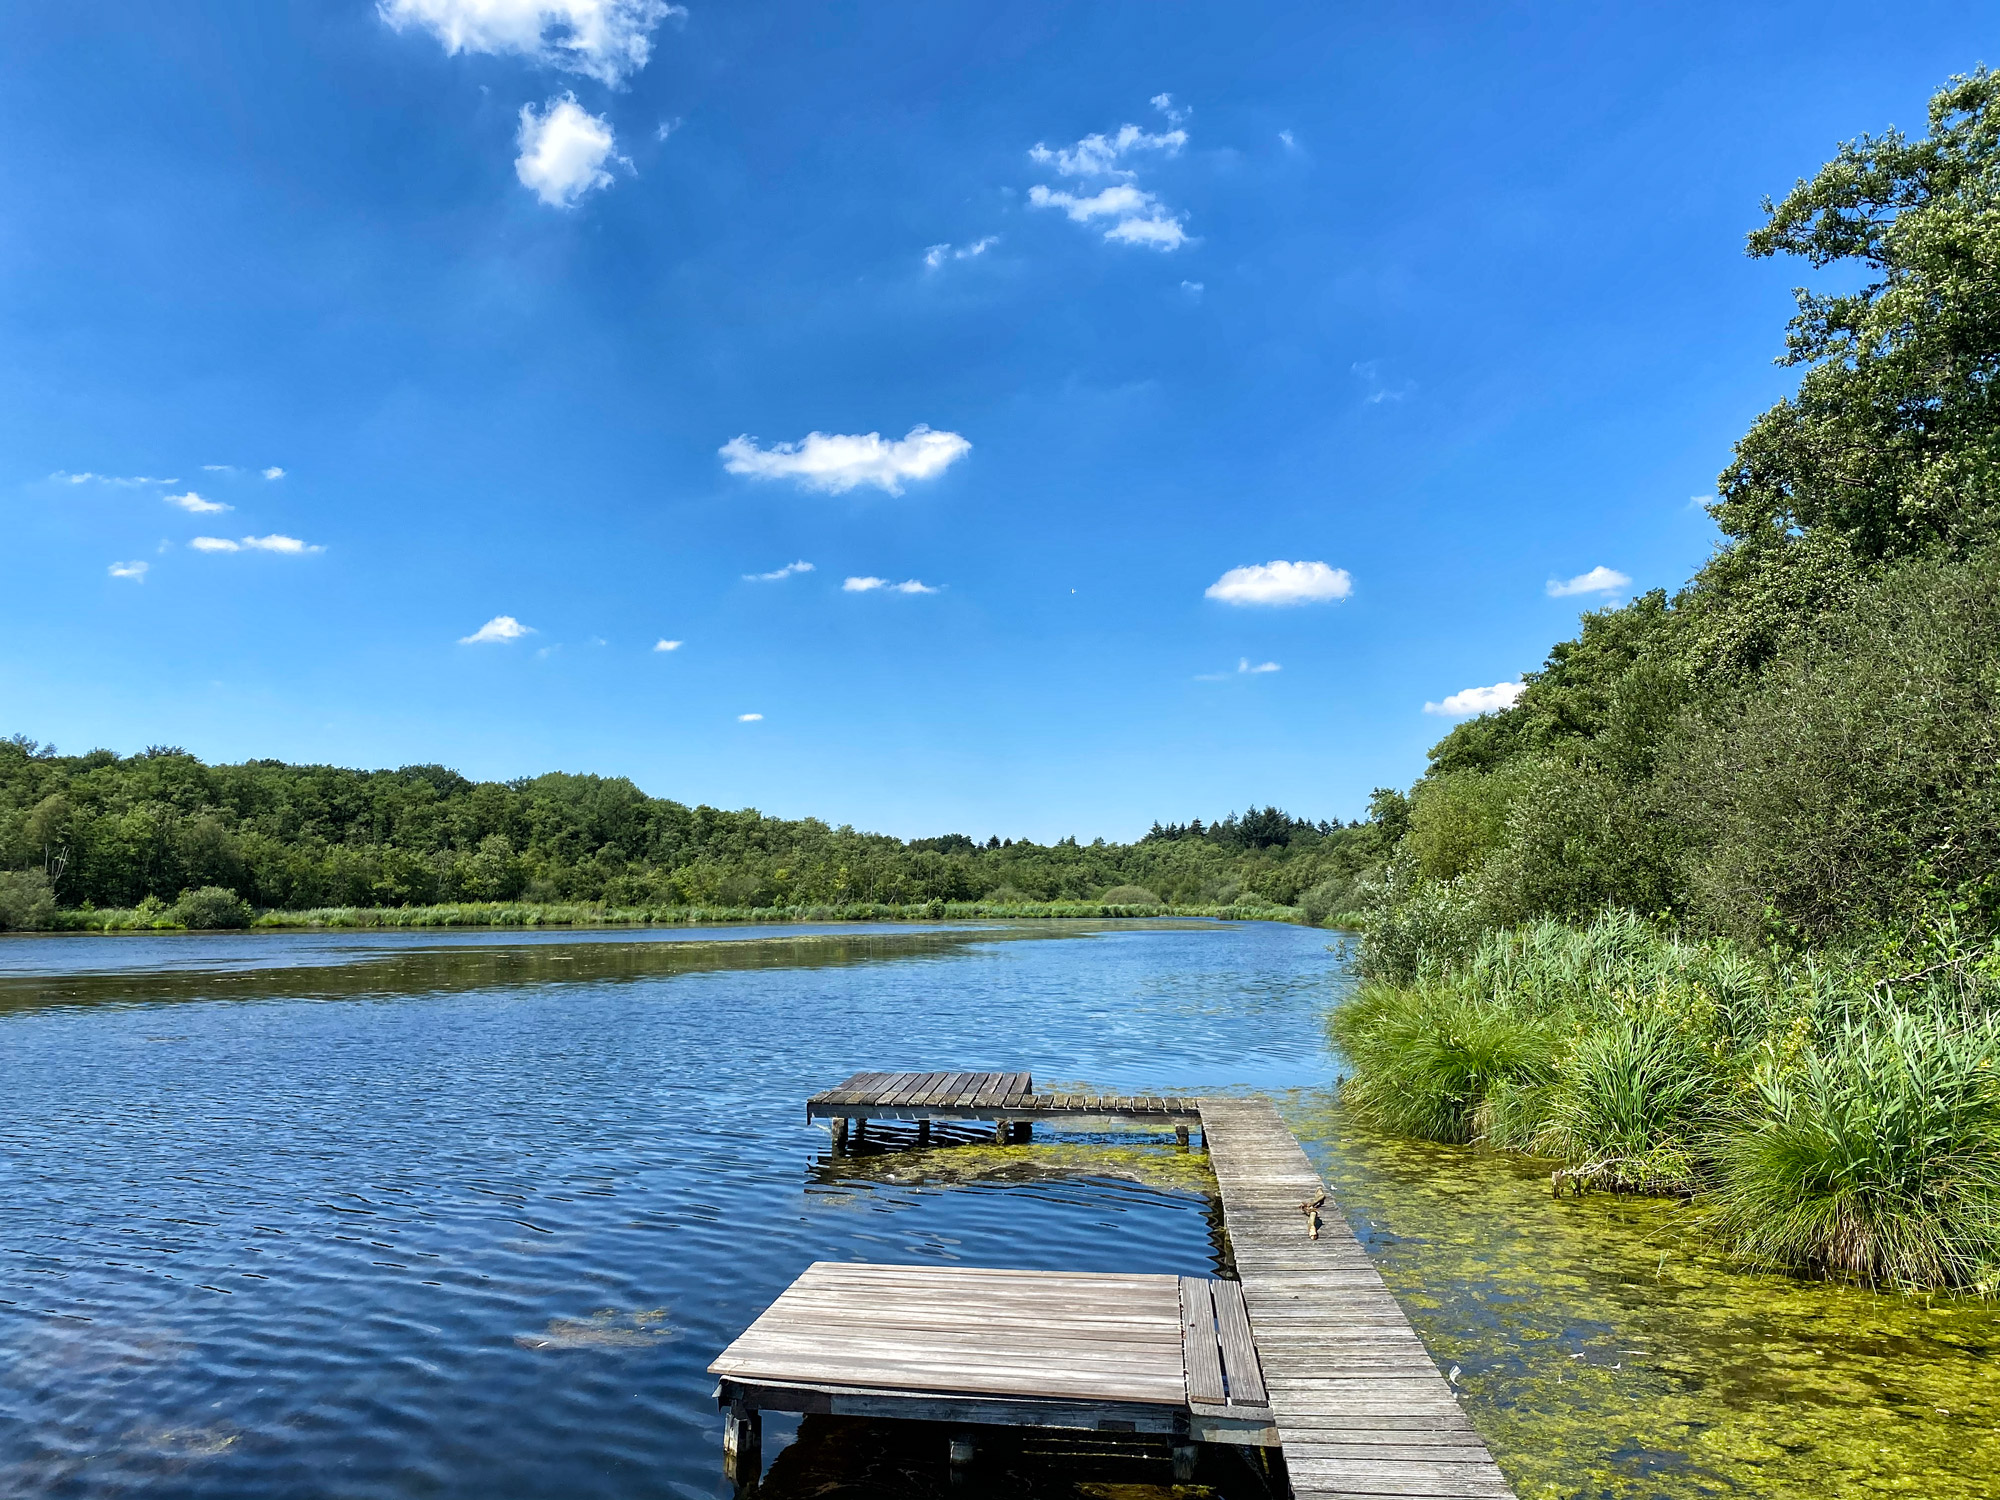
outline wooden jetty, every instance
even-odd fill
[[[1294,1497],[1469,1497],[1511,1500],[1512,1491],[1399,1306],[1339,1212],[1303,1151],[1267,1099],[1203,1098],[1201,1108],[1211,1161],[1220,1188],[1225,1228],[1241,1282]],[[1318,1203],[1324,1211],[1308,1214],[1305,1205]]]
[[[822,1262],[810,1266],[708,1369],[719,1378],[717,1401],[729,1409],[727,1447],[734,1475],[754,1474],[760,1457],[759,1413],[768,1410],[937,1421],[966,1427],[1008,1425],[1167,1435],[1176,1443],[1176,1470],[1191,1478],[1195,1443],[1276,1444],[1239,1286],[1195,1277]]]
[[[871,1120],[916,1122],[921,1132],[933,1121],[989,1122],[997,1142],[1028,1138],[1035,1123],[1061,1124],[1073,1128],[1099,1128],[1110,1125],[1135,1125],[1173,1128],[1181,1144],[1187,1144],[1190,1128],[1200,1124],[1199,1100],[1176,1096],[1118,1096],[1036,1093],[1028,1072],[862,1072],[807,1100],[807,1119],[831,1121],[835,1150],[845,1147],[851,1127],[862,1131]]]
[[[992,1122],[998,1141],[1041,1122],[1173,1126],[1183,1145],[1198,1124],[1220,1188],[1223,1230],[1239,1281],[1163,1276],[820,1263],[809,1268],[713,1365],[719,1403],[730,1411],[724,1444],[732,1477],[756,1478],[761,1409],[923,1419],[963,1425],[1010,1424],[1169,1435],[1177,1482],[1193,1477],[1195,1444],[1212,1441],[1281,1452],[1293,1500],[1512,1500],[1513,1492],[1292,1134],[1266,1099],[1035,1094],[1028,1073],[861,1073],[809,1100],[808,1118],[833,1121],[835,1146],[872,1120]],[[953,1462],[971,1458],[971,1438],[953,1438]]]

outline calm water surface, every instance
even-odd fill
[[[1216,1269],[1211,1204],[1198,1160],[1126,1135],[828,1160],[825,1133],[803,1122],[803,1096],[859,1068],[1032,1068],[1042,1086],[1168,1092],[1256,1089],[1278,1095],[1354,1222],[1524,1497],[1991,1495],[2000,1458],[2000,1408],[1990,1387],[2000,1322],[1986,1305],[1899,1299],[1748,1274],[1706,1258],[1673,1207],[1600,1197],[1556,1204],[1531,1163],[1374,1138],[1332,1107],[1321,1018],[1348,985],[1327,933],[1263,925],[1033,926],[1015,928],[560,934],[387,933],[0,939],[0,1494],[71,1496],[624,1496],[725,1494],[707,1362],[812,1259],[1198,1272]],[[929,1500],[949,1494],[936,1435],[819,1420],[766,1427],[767,1500],[846,1494]],[[990,1458],[980,1494],[1122,1497],[1165,1492],[1162,1453],[1031,1440]]]

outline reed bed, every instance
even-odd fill
[[[1128,904],[1088,901],[1028,902],[931,902],[902,905],[867,903],[773,907],[680,906],[616,907],[593,903],[471,902],[421,906],[320,908],[294,911],[276,910],[253,914],[245,907],[240,920],[189,922],[173,905],[60,913],[59,926],[77,931],[177,930],[197,925],[272,928],[498,928],[660,926],[1070,919],[1193,918],[1303,922],[1298,908],[1246,902],[1225,905]]]
[[[1553,1159],[1556,1192],[1596,1189],[1684,1196],[1704,1231],[1752,1263],[1906,1289],[2000,1290],[2000,1019],[1991,958],[1963,953],[1913,974],[1882,973],[1864,955],[1849,963],[1746,953],[1723,942],[1687,942],[1627,913],[1609,913],[1582,927],[1550,922],[1489,934],[1463,961],[1368,983],[1332,1016],[1333,1037],[1353,1068],[1342,1095],[1361,1115],[1398,1132],[1445,1142],[1476,1142]]]

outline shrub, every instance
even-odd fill
[[[186,928],[200,930],[246,928],[251,924],[254,915],[249,905],[233,891],[222,887],[209,886],[183,892],[166,913],[168,920]]]
[[[1144,905],[1158,906],[1164,904],[1159,896],[1149,889],[1134,885],[1119,885],[1106,890],[1100,898],[1104,904],[1133,906]]]
[[[56,906],[46,875],[40,870],[0,872],[0,930],[40,930],[50,926],[55,918]]]
[[[1399,862],[1388,869],[1379,905],[1370,916],[1360,956],[1361,968],[1368,976],[1391,982],[1412,982],[1421,975],[1439,975],[1472,954],[1488,924],[1471,884],[1463,881],[1443,882],[1422,878],[1406,863]]]

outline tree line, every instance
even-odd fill
[[[396,907],[458,902],[600,903],[623,908],[1088,901],[1122,889],[1131,903],[1309,905],[1319,917],[1342,907],[1385,850],[1372,826],[1309,822],[1267,807],[1202,825],[1199,837],[1151,835],[1135,844],[942,836],[904,840],[811,819],[783,819],[650,797],[625,778],[555,773],[505,782],[476,782],[436,764],[368,771],[261,760],[213,766],[173,746],[122,756],[106,749],[70,756],[19,735],[0,743],[0,869],[6,870],[14,925],[34,925],[25,910],[132,908],[204,890],[231,893],[255,908]]]

